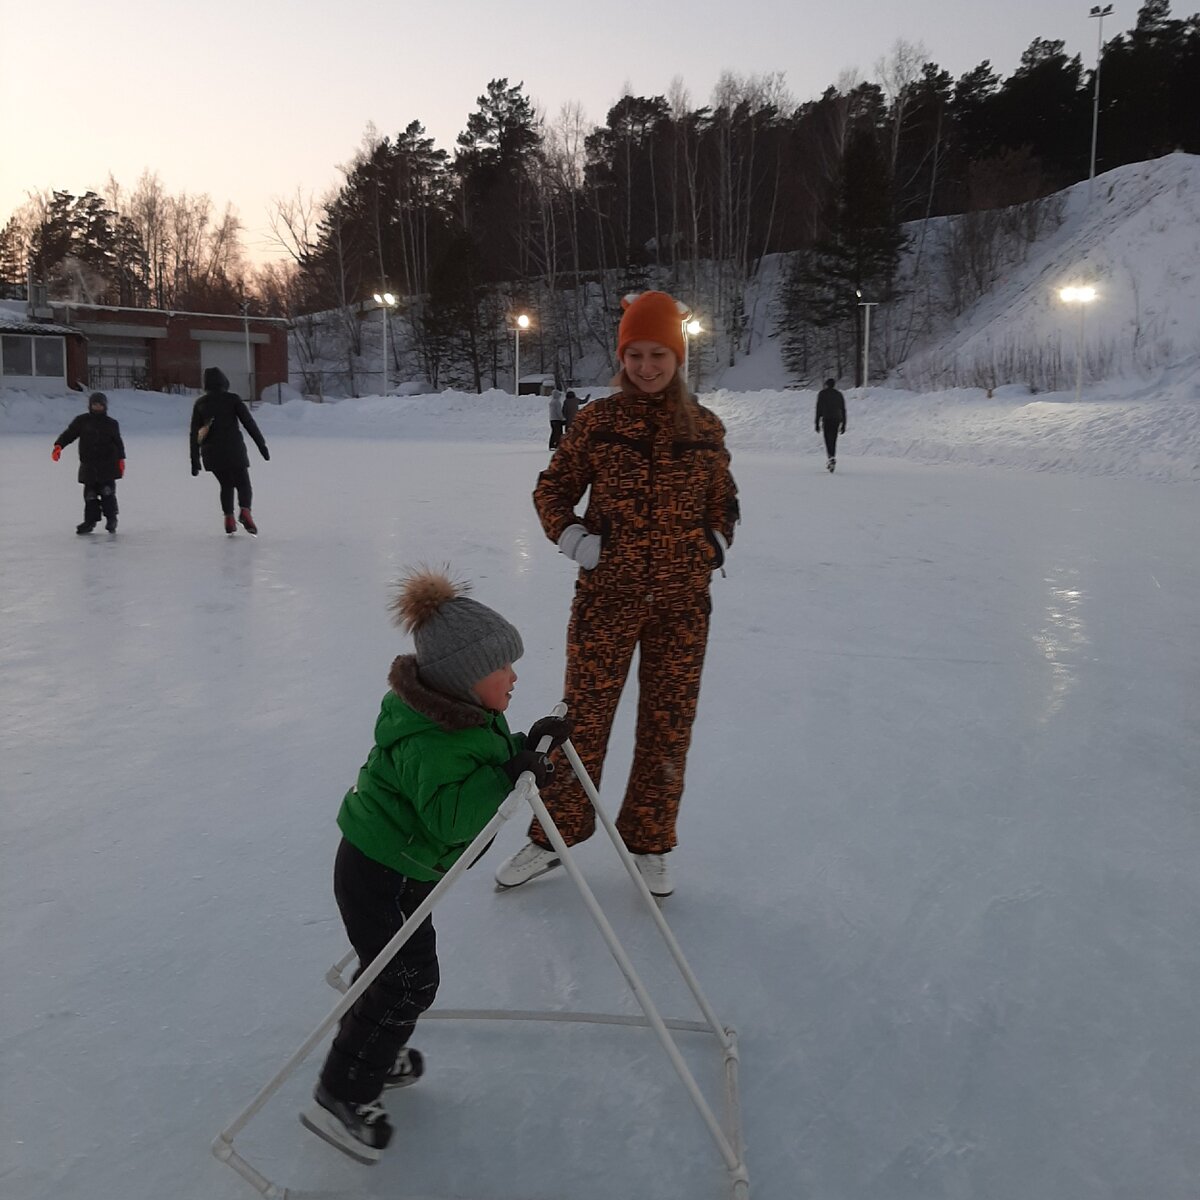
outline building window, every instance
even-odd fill
[[[103,337],[91,337],[88,346],[88,369],[89,385],[95,389],[144,388],[149,384],[149,348],[146,340],[125,340]]]
[[[33,376],[32,343],[33,339],[27,336],[6,335],[3,336],[2,354],[3,371],[6,376]]]
[[[3,374],[10,376],[45,377],[61,379],[65,377],[65,358],[64,339],[60,337],[36,337],[4,334],[2,340],[1,358]]]
[[[40,337],[33,340],[35,374],[40,377],[63,377],[65,373],[65,360],[63,339]]]

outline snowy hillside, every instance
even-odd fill
[[[1124,166],[1077,185],[1061,194],[1062,225],[1050,223],[1022,260],[1007,264],[990,290],[946,328],[939,328],[919,345],[897,374],[923,387],[942,379],[984,383],[990,373],[1004,381],[1031,382],[1051,391],[1074,383],[1080,331],[1080,306],[1063,303],[1058,291],[1065,286],[1094,285],[1097,295],[1082,318],[1085,380],[1104,379],[1180,364],[1200,354],[1200,157],[1178,153],[1155,160]],[[907,282],[917,296],[945,297],[945,245],[950,218],[931,223],[924,270]],[[910,228],[916,245],[919,227]]]
[[[1061,215],[1061,221],[1046,219],[1033,243],[1006,244],[1003,238],[991,249],[998,257],[983,294],[955,317],[947,260],[949,239],[965,218],[939,218],[907,226],[911,246],[902,271],[903,299],[876,311],[872,355],[873,377],[892,369],[892,382],[923,392],[949,387],[1023,385],[1041,392],[1065,391],[1074,387],[1080,336],[1080,307],[1064,304],[1058,293],[1063,286],[1092,285],[1098,296],[1083,315],[1084,378],[1089,382],[1134,376],[1145,381],[1200,360],[1200,157],[1180,153],[1121,167],[1051,197],[1045,208]],[[700,390],[780,390],[792,383],[777,340],[779,294],[787,256],[770,255],[762,261],[745,291],[746,352],[729,362],[728,343],[716,320],[703,313],[709,329],[693,343]],[[323,378],[329,395],[345,395],[344,349],[336,320],[321,318],[314,378]],[[357,361],[359,391],[380,390],[381,322],[375,313],[365,313],[361,322],[362,352]],[[577,367],[577,379],[588,386],[603,385],[611,375],[611,359],[592,347]],[[301,345],[293,338],[292,382],[303,390]],[[392,372],[392,382],[418,377],[414,354],[402,351],[408,374]],[[587,298],[599,327],[606,322],[595,287]],[[394,321],[393,337],[404,338],[404,321]],[[525,361],[530,371],[546,365],[529,362],[530,343]]]

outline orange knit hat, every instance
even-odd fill
[[[624,312],[619,326],[617,354],[620,359],[630,343],[643,340],[655,342],[670,349],[681,365],[685,359],[685,350],[682,323],[689,311],[687,307],[667,294],[659,291],[649,291],[639,295],[633,294],[623,297],[621,302]]]

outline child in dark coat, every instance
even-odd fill
[[[542,717],[526,735],[510,733],[504,715],[517,677],[511,664],[524,652],[519,632],[499,614],[470,598],[444,574],[425,570],[408,575],[393,605],[398,623],[413,636],[417,653],[395,658],[376,727],[374,745],[337,817],[342,836],[334,871],[335,897],[362,972],[377,956],[495,814],[523,771],[530,770],[541,787],[553,769],[546,758],[532,748],[549,735],[552,751],[570,735],[568,718]],[[352,1158],[365,1163],[377,1162],[393,1131],[380,1101],[383,1090],[413,1084],[423,1073],[423,1056],[407,1047],[418,1017],[432,1004],[440,981],[434,925],[428,916],[343,1018],[322,1070],[313,1105],[300,1118],[309,1129]]]
[[[118,507],[115,490],[116,481],[124,475],[125,452],[118,422],[108,415],[108,402],[105,393],[93,392],[88,399],[88,411],[75,417],[55,442],[52,452],[52,461],[59,461],[63,449],[74,441],[79,440],[79,466],[78,480],[84,487],[84,521],[75,528],[78,535],[90,534],[103,515],[106,530],[113,534],[117,528]]]

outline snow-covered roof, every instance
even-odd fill
[[[29,335],[68,335],[83,336],[80,330],[63,325],[25,319],[16,318],[7,312],[0,312],[0,333],[19,333]]]

